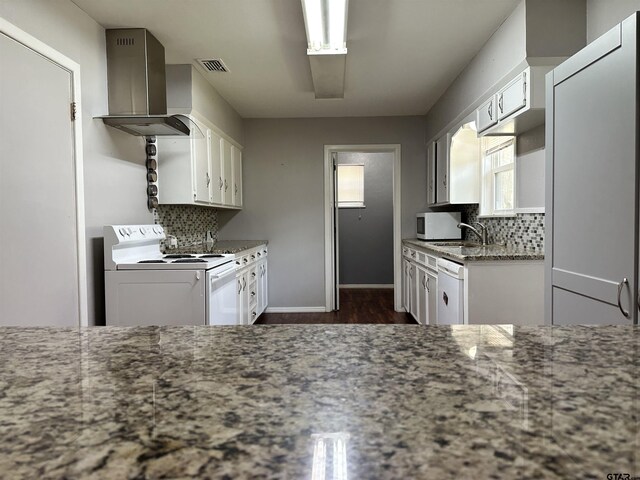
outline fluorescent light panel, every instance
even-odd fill
[[[346,44],[346,34],[347,20],[348,0],[302,0],[303,9],[308,43],[308,54],[311,55],[319,53],[324,54],[339,54],[343,55],[347,53]]]

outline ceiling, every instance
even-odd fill
[[[195,58],[222,58],[231,73],[205,73],[206,78],[243,118],[325,117],[415,115],[424,115],[516,6],[520,0],[350,0],[349,5],[345,91],[344,99],[316,100],[306,50],[306,38],[301,0],[72,0],[82,9],[104,27],[146,27],[165,47],[167,64],[196,63]]]

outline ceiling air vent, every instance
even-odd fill
[[[220,72],[224,73],[229,72],[228,68],[221,59],[208,59],[204,60],[200,58],[198,61],[202,67],[206,70],[210,72]]]

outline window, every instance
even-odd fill
[[[341,164],[337,166],[337,188],[338,208],[360,208],[364,207],[364,164]]]
[[[515,214],[515,137],[483,137],[482,144],[482,190],[480,210],[480,216],[503,216]]]

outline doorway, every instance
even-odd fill
[[[337,196],[337,172],[339,164],[360,165],[366,163],[358,158],[366,158],[367,154],[381,154],[378,159],[385,159],[392,164],[392,175],[390,180],[392,187],[392,249],[391,253],[393,266],[393,305],[395,311],[401,311],[400,271],[401,213],[400,169],[401,153],[401,147],[397,144],[389,145],[337,145],[325,146],[325,295],[326,299],[325,308],[327,312],[339,309],[340,301],[340,247],[339,243],[340,229],[340,217]],[[358,208],[366,208],[355,204],[351,205],[353,211],[348,214],[351,218],[358,217]],[[350,278],[356,278],[352,272]]]

